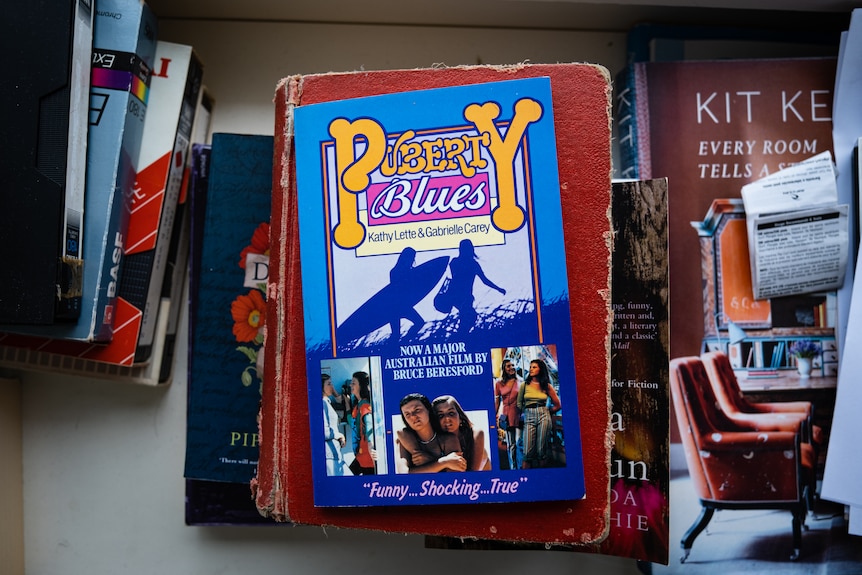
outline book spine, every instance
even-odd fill
[[[283,381],[283,366],[287,365],[292,353],[298,362],[304,362],[304,337],[283,337],[284,327],[290,323],[292,328],[303,334],[301,299],[293,299],[302,291],[298,251],[298,222],[295,207],[295,179],[293,147],[293,109],[300,103],[302,80],[298,76],[285,79],[277,87],[275,101],[276,124],[275,129],[272,206],[271,211],[270,263],[267,287],[267,311],[263,369],[264,385],[273,391],[262,396],[259,423],[259,442],[261,453],[256,477],[252,479],[251,484],[256,506],[261,513],[278,521],[290,521],[287,488],[287,477],[280,477],[281,469],[288,469],[288,440],[280,431],[289,429],[290,398],[276,382]]]
[[[190,294],[198,294],[200,283],[201,256],[205,227],[206,207],[208,191],[208,181],[211,152],[211,145],[205,144],[193,143],[191,152],[189,182],[189,238],[187,299],[188,309],[186,363],[187,367],[188,393],[188,402],[191,402],[192,392],[191,388],[194,351],[193,343],[196,336],[196,320],[200,298]]]
[[[209,130],[212,114],[213,102],[205,87],[199,89],[193,125],[190,131],[190,147],[189,156],[184,173],[178,212],[179,226],[172,235],[168,265],[162,288],[162,298],[171,302],[170,311],[165,339],[165,356],[163,359],[160,380],[165,384],[171,377],[176,340],[181,317],[183,288],[188,277],[192,219],[191,207],[196,190],[191,181],[195,147],[205,142]]]
[[[189,197],[190,219],[190,238],[189,253],[188,294],[197,294],[199,287],[199,275],[201,256],[201,249],[205,227],[205,218],[211,148],[210,144],[192,144],[191,171],[189,181],[190,193]],[[188,297],[189,317],[194,319],[199,301],[198,297]],[[193,342],[195,327],[194,322],[188,322],[188,342]],[[188,349],[188,365],[191,366],[191,358],[194,350],[189,344]]]
[[[75,4],[75,19],[72,52],[72,75],[66,161],[64,222],[60,253],[61,257],[58,273],[59,296],[54,317],[61,320],[75,320],[80,316],[83,287],[83,222],[87,160],[87,138],[88,130],[86,109],[88,105],[90,86],[90,66],[93,38],[93,10],[89,0],[78,0]]]
[[[129,221],[138,157],[142,140],[156,44],[156,19],[146,4],[115,2],[106,2],[101,6],[112,13],[125,15],[125,20],[97,15],[93,57],[90,119],[92,131],[88,156],[88,174],[87,193],[107,198],[107,202],[87,202],[88,207],[97,204],[103,217],[92,218],[88,234],[97,232],[96,243],[89,241],[85,244],[87,257],[100,267],[93,284],[95,291],[89,334],[92,341],[107,342],[112,338],[118,285]],[[136,23],[133,28],[125,21],[133,18]],[[131,46],[129,36],[137,39]],[[92,276],[86,269],[87,278]]]
[[[153,96],[148,113],[141,153],[142,165],[138,174],[125,258],[120,285],[120,295],[141,311],[142,317],[134,363],[148,362],[152,355],[166,265],[189,147],[190,135],[202,74],[202,66],[190,47],[159,42],[156,56],[157,64],[154,68]],[[173,136],[168,144],[165,140],[165,129],[173,129]]]
[[[142,353],[136,355],[136,361],[147,360],[153,340],[158,303],[162,295],[162,286],[166,273],[166,267],[169,260],[170,242],[178,217],[178,213],[182,211],[179,203],[182,180],[190,144],[191,127],[196,99],[196,93],[190,98],[189,86],[200,85],[201,66],[193,65],[189,70],[186,93],[182,106],[172,157],[179,159],[171,162],[165,194],[165,203],[152,265],[153,272],[150,278],[139,343]]]
[[[171,376],[176,339],[183,302],[183,292],[185,281],[187,277],[190,231],[190,215],[187,200],[178,206],[179,213],[171,248],[172,254],[163,286],[161,300],[169,303],[169,314],[167,322],[164,345],[164,352],[160,377],[160,382],[168,382]]]
[[[646,99],[646,77],[641,66],[630,64],[618,73],[615,81],[616,137],[619,147],[620,166],[618,178],[641,180],[650,178],[649,137],[649,118]]]

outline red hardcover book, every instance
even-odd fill
[[[276,129],[271,251],[264,368],[264,384],[260,418],[260,464],[252,487],[259,512],[279,520],[305,524],[511,541],[587,544],[603,540],[609,529],[610,397],[609,391],[611,228],[610,217],[610,85],[607,70],[587,63],[501,67],[486,66],[297,76],[282,80],[276,91]],[[579,265],[567,265],[575,360],[586,496],[580,500],[498,504],[430,506],[421,508],[421,520],[414,506],[372,507],[314,507],[303,323],[299,238],[293,142],[293,110],[297,106],[365,96],[534,77],[550,77],[559,174],[566,259]]]

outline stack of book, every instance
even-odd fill
[[[12,368],[79,374],[156,385],[170,382],[173,339],[180,314],[188,248],[188,227],[184,181],[196,116],[208,125],[209,113],[197,111],[212,103],[202,87],[202,65],[191,46],[158,41],[158,19],[143,0],[101,0],[94,14],[89,89],[89,111],[82,129],[86,141],[86,186],[79,184],[85,214],[80,234],[82,257],[78,269],[77,319],[55,320],[46,325],[30,325],[26,317],[0,323],[0,364]],[[29,222],[27,215],[18,213],[12,216]]]
[[[276,523],[317,524],[427,534],[429,546],[449,546],[464,537],[481,538],[487,549],[518,541],[517,548],[556,543],[573,550],[606,553],[668,563],[668,425],[650,424],[650,418],[668,411],[667,361],[668,345],[666,180],[614,185],[613,215],[618,244],[615,252],[613,308],[632,316],[609,324],[611,304],[601,296],[610,283],[611,255],[605,240],[611,232],[606,80],[600,69],[583,64],[502,69],[479,67],[441,72],[422,70],[289,78],[278,89],[279,128],[276,138],[216,133],[210,146],[194,146],[192,165],[192,233],[188,416],[186,455],[186,522],[191,525]],[[526,205],[524,222],[503,233],[505,222],[477,208],[450,221],[427,218],[427,208],[404,220],[370,224],[371,208],[359,210],[366,241],[348,247],[338,230],[350,214],[322,206],[340,191],[330,170],[352,165],[363,148],[339,148],[328,135],[338,119],[357,116],[374,122],[354,122],[346,137],[398,146],[422,128],[425,150],[472,141],[476,147],[446,166],[426,167],[419,186],[398,193],[403,203],[447,181],[450,190],[471,188],[477,198],[494,185],[494,205],[506,204],[503,155],[519,176],[511,183],[516,205]],[[473,427],[471,458],[464,457],[465,473],[436,475],[403,454],[407,440],[402,401],[416,393],[453,396]],[[503,360],[516,365],[524,378],[536,358],[548,364],[555,396],[563,402],[542,460],[511,443],[523,433],[512,420],[512,440],[500,424],[492,390]],[[473,239],[488,290],[476,291],[475,314],[439,302],[445,273],[455,277],[464,238]],[[341,389],[364,370],[368,375],[376,456],[373,477],[361,477],[352,440],[358,433],[363,391]],[[345,425],[329,428],[319,409],[317,373],[325,374],[338,390],[322,399],[343,409]],[[486,125],[479,112],[453,134],[430,127],[459,125],[440,108],[445,102],[457,114],[487,100],[497,104]],[[437,104],[412,131],[397,123],[402,106],[419,109],[432,101]],[[416,262],[407,268],[414,285],[397,284],[396,263],[414,245]],[[320,254],[298,252],[300,237],[311,242],[329,232],[334,244]],[[389,313],[420,285],[407,326]],[[361,202],[379,206],[387,194],[377,172]],[[417,88],[404,95],[382,88],[395,82]],[[541,278],[511,270],[522,258]],[[450,194],[434,202],[441,215],[447,202],[461,201]],[[468,176],[460,173],[482,157],[487,161]],[[332,460],[320,446],[329,442],[340,455]],[[523,522],[499,521],[516,508]],[[609,451],[609,427],[618,433],[616,448]],[[382,297],[381,313],[362,314]],[[415,522],[416,505],[423,505],[423,521]],[[599,167],[582,160],[584,155],[601,159]],[[593,301],[593,306],[569,306],[570,301]],[[564,364],[576,358],[577,374]],[[521,303],[507,308],[507,294]],[[345,94],[377,97],[338,99]],[[421,233],[437,243],[416,241]],[[566,333],[575,339],[567,353]],[[256,499],[248,499],[250,479]],[[327,343],[311,342],[320,333]]]
[[[192,525],[274,523],[258,513],[250,496],[249,483],[258,464],[259,444],[257,417],[262,391],[262,382],[258,368],[258,356],[262,353],[265,286],[268,279],[269,228],[271,206],[273,136],[214,133],[211,145],[193,145],[190,182],[192,236],[189,278],[190,293],[188,356],[188,399],[185,474],[186,480],[186,522]]]
[[[606,537],[609,511],[610,236],[610,192],[609,75],[591,64],[410,70],[288,77],[280,84],[276,97],[277,123],[262,405],[260,413],[260,460],[254,486],[258,510],[277,521],[447,536],[586,545]],[[500,446],[502,429],[495,408],[494,385],[504,359],[542,393],[524,403],[523,451],[513,462]],[[352,427],[335,427],[329,412],[326,382],[350,384]],[[539,435],[531,434],[540,420],[550,422]]]

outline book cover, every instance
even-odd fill
[[[133,359],[136,364],[150,359],[174,223],[190,146],[191,131],[196,110],[203,71],[201,63],[191,46],[160,41],[157,46],[150,105],[144,128],[135,193],[133,199],[124,263],[119,284],[119,296],[141,313]]]
[[[196,225],[194,234],[201,233],[195,244],[193,281],[194,299],[189,357],[189,391],[186,442],[185,478],[248,484],[254,474],[259,454],[257,419],[261,397],[261,381],[257,373],[257,354],[262,344],[268,261],[272,183],[273,137],[216,133],[213,138],[204,190],[196,184],[195,197],[204,192],[205,206],[201,228]]]
[[[185,521],[188,526],[275,524],[274,520],[263,516],[259,513],[249,491],[248,479],[244,478],[240,484],[219,480],[186,479],[186,489]],[[194,294],[198,293],[203,235],[205,228],[206,204],[211,148],[210,144],[193,143],[188,186],[194,193],[190,194],[191,243],[189,253],[189,293]],[[259,410],[259,388],[237,385],[239,381],[235,373],[227,377],[219,376],[227,385],[236,387],[235,392],[255,397],[255,402],[246,402],[246,420],[255,421]],[[193,377],[190,370],[188,381],[189,407],[195,402],[199,415],[203,415],[208,407],[201,401],[191,399],[195,394],[197,384],[207,385],[207,380]],[[196,321],[188,323],[188,366],[193,366],[195,331]],[[197,307],[201,298],[190,296],[188,300],[190,318],[198,317]],[[257,462],[259,450],[256,442],[252,449],[245,448],[242,457]],[[241,141],[242,136],[222,134],[227,145],[230,137]],[[268,154],[271,162],[273,138],[269,137]],[[238,464],[224,463],[223,467],[236,468]],[[256,423],[250,428],[256,435]],[[229,265],[235,265],[233,258],[229,258]]]
[[[314,502],[318,506],[420,505],[580,499],[584,492],[567,281],[549,78],[537,78],[401,93],[303,106],[295,111],[296,164],[309,396]],[[510,360],[523,375],[529,394],[518,400],[523,414],[523,461],[519,470],[503,466],[489,439],[494,428],[494,364]],[[332,439],[327,409],[320,409],[319,377],[350,383],[353,408],[352,450],[343,454],[344,438]],[[427,473],[467,471],[463,477],[428,478]],[[557,453],[549,445],[550,437],[558,438]],[[366,142],[361,150],[353,149],[357,140]]]
[[[564,65],[496,67],[488,66],[319,75],[284,79],[277,91],[276,161],[268,313],[263,395],[260,418],[261,456],[257,477],[253,481],[258,509],[270,516],[299,523],[517,541],[567,541],[573,543],[597,542],[607,534],[609,490],[609,342],[610,332],[609,285],[610,199],[609,84],[606,70],[592,65],[568,64]],[[425,506],[422,510],[422,522],[416,522],[416,506],[348,507],[317,507],[313,503],[308,387],[294,383],[307,380],[305,338],[301,314],[302,293],[293,155],[293,108],[298,105],[411,90],[419,90],[543,76],[550,77],[563,217],[567,224],[563,239],[567,262],[579,261],[578,273],[568,266],[569,306],[573,325],[577,326],[572,338],[578,377],[577,398],[580,418],[586,494],[581,500],[518,502],[502,504]],[[514,513],[523,518],[517,524],[505,519]]]
[[[90,0],[58,0],[51,2],[25,3],[10,11],[2,22],[3,52],[18,55],[10,59],[8,73],[14,80],[0,85],[0,106],[3,127],[2,154],[3,192],[0,196],[0,258],[4,263],[4,281],[0,283],[0,323],[46,325],[61,321],[75,321],[80,314],[83,258],[82,243],[87,144],[87,105],[90,86],[90,65],[93,35],[93,9]]]
[[[731,357],[741,391],[752,402],[806,400],[816,406],[812,420],[822,433],[818,460],[823,459],[828,441],[835,382],[831,362],[825,363],[815,379],[800,379],[788,350],[792,341],[809,338],[835,345],[837,308],[834,291],[803,296],[754,300],[741,196],[742,185],[825,151],[832,151],[834,59],[801,58],[793,59],[646,63],[630,67],[638,94],[628,100],[643,145],[649,149],[649,159],[639,166],[648,170],[639,174],[669,177],[671,306],[678,321],[672,324],[671,357],[694,356],[709,350],[726,350]],[[703,470],[689,465],[688,473],[675,473],[674,501],[679,500],[681,522],[688,524],[705,510],[689,503],[697,499],[693,486]],[[757,544],[747,536],[744,548],[714,541],[708,548],[725,558],[750,554]],[[696,528],[672,530],[672,538],[680,537],[685,548],[705,524],[705,520]],[[821,514],[825,507],[814,497],[812,511]],[[811,515],[813,533],[821,516]],[[816,475],[822,467],[815,456],[813,470]],[[647,157],[638,149],[631,155],[641,160]]]
[[[670,421],[670,394],[668,376],[670,336],[668,242],[668,179],[660,178],[646,181],[616,181],[613,187],[613,217],[615,234],[612,281],[612,302],[614,313],[611,368],[612,426],[615,436],[611,459],[611,527],[609,536],[599,546],[600,553],[630,557],[643,561],[667,564],[669,551]]]
[[[616,96],[623,177],[647,178],[668,177],[669,183],[671,305],[678,320],[672,329],[671,356],[699,354],[704,337],[726,327],[730,320],[744,327],[771,329],[770,318],[770,300],[755,301],[750,285],[730,293],[705,293],[701,268],[701,248],[690,222],[702,222],[716,198],[740,198],[742,185],[832,148],[831,108],[836,66],[835,58],[766,59],[659,62],[635,62],[628,70],[634,81]]]
[[[1,326],[6,331],[55,338],[105,343],[111,340],[114,328],[117,288],[129,218],[130,207],[148,100],[158,29],[158,23],[148,5],[140,0],[107,0],[101,3],[94,20],[94,34],[90,99],[85,208],[87,215],[83,246],[84,259],[80,316],[77,322],[62,322],[49,327],[29,327]]]
[[[612,303],[614,311],[611,366],[612,427],[615,433],[611,461],[611,510],[609,535],[600,544],[590,548],[556,546],[550,550],[590,551],[667,565],[669,552],[669,505],[670,501],[668,352],[669,338],[667,239],[667,179],[643,181],[613,181],[612,208],[615,234],[613,257]],[[483,540],[466,540],[428,536],[425,543],[428,548],[478,550],[548,550],[544,544],[516,544]]]

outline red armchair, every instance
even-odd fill
[[[705,529],[716,509],[787,509],[792,515],[793,552],[789,558],[798,559],[801,548],[801,532],[807,510],[806,493],[814,470],[815,456],[812,446],[802,442],[799,433],[791,431],[758,431],[754,425],[733,421],[721,409],[711,386],[703,363],[699,357],[681,357],[670,361],[670,382],[676,417],[692,482],[702,506],[701,513],[683,537],[681,563],[686,560],[696,537]]]
[[[781,402],[750,402],[744,396],[740,388],[728,356],[720,350],[701,354],[713,391],[722,411],[734,422],[750,425],[756,430],[765,431],[791,431],[800,433],[802,441],[811,445],[814,449],[815,472],[810,474],[807,494],[809,509],[813,510],[817,498],[816,485],[816,469],[822,438],[822,429],[812,423],[813,405],[807,401]]]
[[[706,370],[716,398],[723,412],[735,422],[753,425],[757,430],[770,431],[800,431],[803,435],[803,441],[810,443],[817,449],[821,441],[822,432],[820,428],[812,425],[811,420],[813,411],[812,404],[807,401],[783,402],[751,402],[746,399],[741,391],[728,356],[719,350],[700,355]]]

